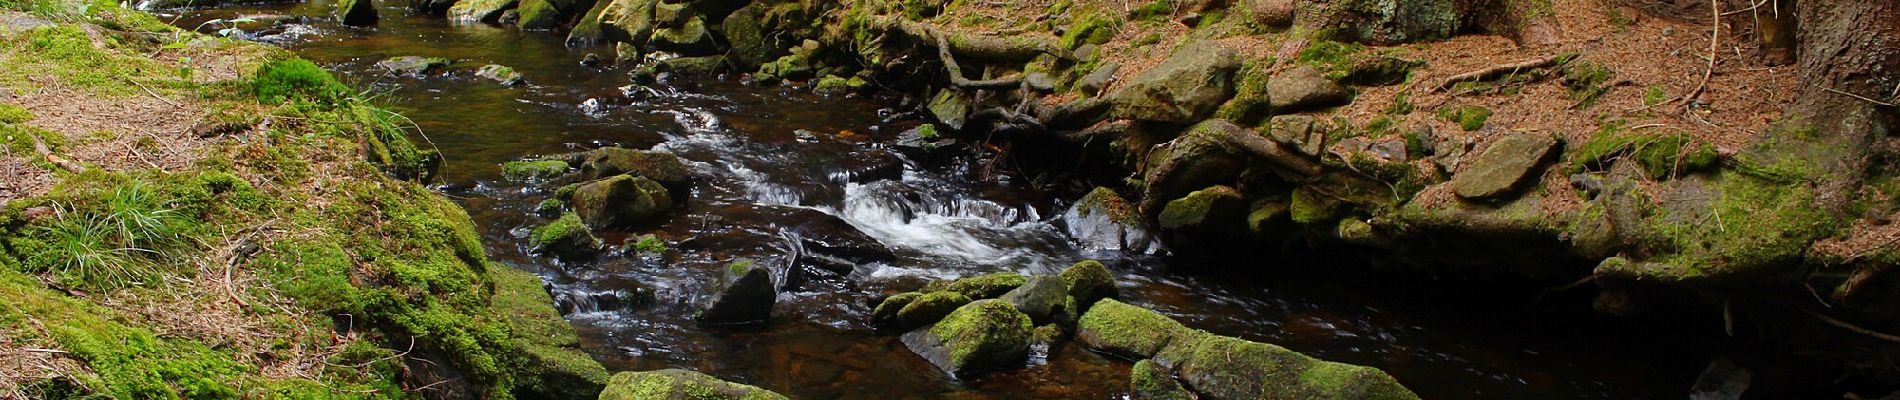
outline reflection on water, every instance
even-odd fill
[[[329,21],[327,1],[296,4],[249,6],[188,13],[178,24],[191,27],[211,18],[289,16],[285,24],[249,26],[251,38],[285,46],[335,70],[408,114],[445,155],[444,191],[458,199],[482,227],[492,258],[542,275],[561,309],[580,332],[587,350],[613,369],[687,368],[776,390],[800,398],[1115,398],[1125,392],[1128,365],[1072,346],[1055,349],[1030,367],[971,381],[953,381],[907,350],[893,335],[878,333],[863,323],[872,303],[882,295],[916,287],[929,279],[1002,271],[1048,274],[1085,257],[1105,258],[1122,279],[1124,297],[1204,330],[1282,345],[1320,357],[1381,367],[1428,398],[1664,398],[1683,392],[1699,365],[1682,365],[1686,351],[1593,325],[1603,321],[1560,322],[1523,312],[1514,304],[1471,307],[1472,302],[1438,299],[1439,293],[1378,285],[1341,286],[1304,280],[1231,279],[1234,270],[1274,264],[1267,260],[1236,261],[1233,266],[1177,265],[1165,258],[1105,251],[1118,246],[1074,244],[1067,232],[1102,228],[1065,224],[1061,202],[1021,188],[974,179],[975,159],[920,160],[891,144],[907,123],[883,124],[893,99],[825,98],[786,89],[744,87],[729,79],[675,80],[665,85],[633,85],[621,71],[578,65],[583,54],[610,50],[561,48],[561,36],[407,15],[396,1],[383,4],[381,26],[368,29],[343,28]],[[689,201],[669,217],[637,231],[655,234],[671,245],[665,257],[614,252],[596,262],[564,264],[523,254],[525,229],[546,222],[532,211],[547,190],[500,179],[499,162],[610,145],[663,150],[681,155],[700,177]],[[770,265],[783,292],[769,329],[700,329],[689,318],[720,265],[742,257]],[[456,68],[429,79],[389,76],[372,66],[379,59],[405,54],[456,59]],[[527,86],[508,88],[472,76],[473,67],[493,63],[511,66],[526,76]],[[608,241],[623,240],[625,232],[606,232]],[[1169,270],[1209,271],[1186,275]]]

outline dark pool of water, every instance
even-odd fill
[[[1125,394],[1128,364],[1069,346],[1027,368],[969,381],[952,380],[904,348],[894,335],[876,332],[864,323],[873,299],[929,280],[1005,270],[1047,274],[1082,258],[1104,258],[1121,279],[1124,298],[1175,317],[1193,328],[1277,344],[1327,359],[1381,367],[1427,398],[1680,398],[1706,357],[1680,340],[1623,329],[1632,323],[1549,307],[1528,307],[1532,294],[1471,294],[1447,282],[1297,278],[1234,278],[1236,269],[1272,267],[1275,261],[1246,260],[1219,267],[1155,257],[1084,251],[1058,229],[1063,199],[1045,198],[1030,189],[973,178],[982,160],[921,160],[890,147],[896,132],[915,122],[883,125],[897,99],[820,97],[796,89],[747,87],[732,80],[702,79],[621,90],[631,83],[623,71],[582,66],[577,62],[590,51],[611,59],[609,48],[564,49],[559,33],[530,32],[409,15],[393,1],[383,3],[381,25],[368,29],[344,28],[329,20],[327,2],[242,6],[185,13],[181,27],[245,13],[312,16],[305,24],[265,29],[262,38],[329,67],[410,116],[446,158],[443,191],[459,200],[482,227],[490,257],[543,276],[589,352],[614,370],[687,368],[805,398],[1119,398]],[[685,157],[701,177],[689,202],[665,220],[632,233],[655,233],[672,246],[666,257],[608,256],[594,263],[564,264],[524,254],[525,229],[547,221],[532,211],[547,189],[500,178],[499,163],[527,156],[582,150],[605,145],[665,149]],[[694,303],[721,264],[745,257],[772,265],[785,290],[769,329],[705,329],[690,322]],[[861,234],[897,255],[893,261],[860,265],[841,273],[787,267],[817,239]],[[403,55],[436,56],[458,60],[452,72],[427,79],[387,76],[372,65],[381,58]],[[472,76],[473,68],[490,62],[510,66],[527,76],[528,85],[511,89]],[[604,108],[581,107],[591,99]]]

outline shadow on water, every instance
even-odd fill
[[[1277,344],[1324,358],[1381,367],[1427,398],[1678,398],[1694,379],[1705,350],[1674,348],[1683,338],[1645,336],[1631,322],[1595,317],[1585,311],[1525,307],[1534,294],[1474,294],[1444,282],[1287,277],[1235,279],[1232,272],[1273,263],[1250,259],[1219,267],[1153,257],[1085,252],[1062,233],[1060,199],[1041,198],[1031,190],[975,179],[972,159],[919,161],[890,145],[900,126],[882,124],[897,99],[827,98],[791,89],[750,87],[716,78],[624,89],[630,82],[623,72],[577,64],[588,51],[612,58],[610,49],[564,49],[558,33],[528,32],[481,24],[460,25],[404,12],[398,2],[384,2],[380,26],[368,29],[343,28],[326,18],[329,2],[247,6],[190,12],[178,19],[181,26],[243,14],[304,15],[308,22],[263,29],[255,39],[283,46],[333,69],[409,115],[446,156],[443,191],[457,198],[481,226],[491,258],[542,275],[590,353],[615,370],[689,368],[807,398],[1119,398],[1126,390],[1128,362],[1104,358],[1072,345],[1037,360],[1033,366],[972,381],[952,380],[906,350],[893,334],[879,333],[864,323],[873,302],[883,295],[917,287],[927,280],[1007,270],[1048,274],[1084,257],[1105,258],[1121,279],[1125,298],[1177,318],[1191,327]],[[667,150],[682,156],[700,177],[689,201],[665,220],[634,232],[656,234],[672,248],[664,257],[611,254],[595,262],[566,265],[524,253],[526,229],[547,221],[532,210],[550,189],[501,179],[498,163],[527,156],[575,151],[608,145]],[[721,264],[745,257],[773,266],[783,292],[770,328],[750,330],[705,329],[692,324],[693,305]],[[386,75],[372,64],[381,59],[405,54],[456,59],[451,71],[424,79]],[[816,247],[858,249],[889,256],[837,269],[814,268],[804,260]],[[526,75],[528,85],[511,89],[473,76],[473,68],[488,63],[507,65]]]

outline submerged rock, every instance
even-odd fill
[[[530,252],[554,256],[563,260],[579,260],[590,257],[599,250],[602,244],[585,225],[579,216],[570,211],[551,223],[533,229],[530,234]]]
[[[623,372],[613,375],[598,398],[602,400],[662,400],[666,399],[719,400],[782,400],[788,398],[783,395],[753,386],[729,382],[697,372],[675,369],[665,369],[653,371]]]
[[[1161,65],[1147,71],[1132,80],[1128,84],[1109,96],[1112,107],[1112,114],[1122,118],[1183,124],[1192,123],[1207,118],[1234,94],[1233,75],[1241,65],[1234,51],[1211,41],[1197,41],[1183,47]]]
[[[373,2],[369,0],[341,0],[336,3],[336,13],[343,25],[361,27],[375,24],[378,19],[377,13]]]
[[[1453,188],[1458,196],[1469,199],[1492,199],[1513,192],[1531,173],[1538,166],[1545,161],[1558,142],[1554,136],[1543,134],[1516,134],[1496,140],[1464,170],[1453,176],[1452,181]]]
[[[649,220],[660,215],[674,204],[664,187],[648,178],[624,174],[583,184],[575,189],[570,200],[575,211],[588,226],[594,228],[623,228]]]
[[[708,301],[695,320],[702,325],[731,325],[764,323],[769,319],[772,307],[776,304],[777,293],[768,268],[748,260],[740,260],[732,263],[727,267],[722,269],[719,289]]]
[[[424,76],[449,66],[452,62],[446,58],[434,57],[408,56],[397,56],[379,61],[375,65],[392,73],[400,75]]]
[[[1274,113],[1287,114],[1344,105],[1350,102],[1351,94],[1346,88],[1331,80],[1327,79],[1324,73],[1310,66],[1301,65],[1282,72],[1272,77],[1267,84],[1269,102]]]
[[[476,71],[475,75],[482,78],[493,80],[505,86],[516,86],[524,83],[523,75],[512,68],[496,64],[489,64],[481,67]]]
[[[929,293],[908,292],[889,297],[873,310],[872,323],[880,327],[901,330],[909,330],[935,323],[972,300],[968,297],[956,292],[944,291]]]
[[[946,372],[961,378],[974,377],[986,372],[1019,367],[1026,361],[1033,330],[1030,318],[1008,303],[1000,300],[990,299],[972,302],[959,308],[931,327],[921,328],[903,335],[902,340],[914,352]]]

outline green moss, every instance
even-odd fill
[[[821,78],[815,86],[813,90],[818,93],[831,95],[842,94],[849,91],[848,80],[845,78],[833,75],[828,75]]]
[[[1216,111],[1215,117],[1226,120],[1245,126],[1256,126],[1264,122],[1271,116],[1270,101],[1268,95],[1267,86],[1270,75],[1269,67],[1275,64],[1275,60],[1269,57],[1243,63],[1235,76],[1235,96]]]
[[[35,115],[29,110],[17,105],[0,103],[0,124],[16,124],[26,122],[35,118]]]
[[[1138,226],[1140,222],[1139,217],[1134,211],[1134,207],[1113,190],[1105,187],[1098,187],[1077,201],[1076,208],[1082,216],[1088,216],[1094,212],[1104,212],[1109,221],[1126,226]]]
[[[1718,165],[1721,157],[1712,145],[1705,143],[1697,143],[1684,133],[1672,133],[1649,135],[1626,130],[1622,121],[1612,121],[1601,125],[1591,138],[1573,152],[1572,173],[1607,170],[1613,160],[1627,158],[1636,162],[1651,179],[1662,179],[1684,173],[1709,170]]]
[[[931,324],[940,320],[960,307],[974,300],[960,293],[949,291],[927,293],[917,297],[907,303],[895,313],[896,323],[902,330]]]
[[[785,396],[752,386],[723,381],[708,375],[690,371],[669,369],[656,371],[624,372],[613,375],[606,389],[600,393],[599,400],[637,400],[660,399],[706,400],[786,400]]]
[[[1072,50],[1078,48],[1084,44],[1104,44],[1113,39],[1120,32],[1119,21],[1099,14],[1090,14],[1074,19],[1059,39],[1058,44],[1064,48]]]
[[[950,313],[930,328],[929,333],[941,341],[952,346],[948,355],[951,364],[961,366],[968,365],[977,358],[1007,352],[1028,342],[1033,328],[1030,318],[1005,301],[992,299],[971,302]]]
[[[924,288],[922,292],[951,291],[960,293],[972,299],[984,299],[995,298],[1026,283],[1028,279],[1021,274],[1013,272],[999,272],[990,274],[945,281],[941,280],[932,282]]]
[[[1228,219],[1236,219],[1243,196],[1232,188],[1224,186],[1215,186],[1190,193],[1182,198],[1169,201],[1157,217],[1158,226],[1164,229],[1175,229],[1204,224],[1219,224]]]
[[[1188,391],[1165,369],[1152,360],[1144,360],[1137,361],[1131,368],[1130,377],[1130,389],[1134,394],[1133,398],[1156,400],[1188,400],[1197,398]]]
[[[1415,105],[1410,101],[1410,92],[1400,92],[1395,95],[1392,103],[1386,108],[1384,112],[1389,115],[1408,115],[1416,109]]]
[[[1090,306],[1077,323],[1077,339],[1093,348],[1119,355],[1144,358],[1157,354],[1177,336],[1191,334],[1190,330],[1172,319],[1149,310],[1110,299],[1103,299]]]
[[[528,160],[526,161],[510,161],[502,164],[503,176],[509,179],[523,180],[544,179],[560,176],[570,170],[567,161],[557,160]]]
[[[555,199],[564,199],[562,200],[570,199],[572,195],[576,192],[581,185],[580,183],[571,183],[562,186],[556,189],[555,194]]]
[[[564,214],[553,222],[533,229],[530,235],[530,245],[534,247],[548,246],[574,238],[591,238],[592,234],[576,213],[569,212]]]
[[[1091,305],[1103,298],[1112,298],[1118,295],[1117,283],[1113,275],[1101,262],[1093,260],[1086,260],[1076,263],[1060,272],[1059,277],[1064,280],[1072,300],[1083,306]]]
[[[536,212],[545,215],[561,212],[566,207],[566,203],[559,199],[550,198],[538,203],[536,207]]]
[[[665,241],[661,239],[657,235],[649,234],[639,236],[634,245],[634,249],[639,252],[647,254],[661,254],[665,253],[667,249],[667,245]]]
[[[1642,100],[1645,107],[1653,107],[1659,105],[1668,100],[1664,87],[1657,85],[1653,85],[1648,87]]]
[[[187,85],[176,77],[176,71],[148,58],[114,36],[102,35],[96,46],[92,37],[75,24],[60,24],[28,30],[23,33],[0,38],[0,42],[12,49],[8,57],[0,59],[0,83],[17,87],[38,87],[39,83],[24,78],[30,76],[56,78],[60,85],[79,88],[110,96],[124,96],[143,93],[142,85],[160,94],[166,94]]]
[[[1355,43],[1326,40],[1317,40],[1310,43],[1296,54],[1294,61],[1297,63],[1312,66],[1325,73],[1329,79],[1339,80],[1344,78],[1351,73],[1354,64],[1363,57],[1367,50],[1365,46]]]
[[[1485,125],[1492,113],[1490,109],[1481,106],[1469,105],[1443,108],[1438,110],[1437,115],[1439,119],[1458,124],[1464,131],[1475,131],[1480,129]]]
[[[1320,224],[1330,222],[1338,213],[1339,203],[1337,199],[1310,190],[1300,189],[1293,191],[1288,210],[1293,221],[1300,224],[1307,225]]]
[[[1157,357],[1172,361],[1184,380],[1204,396],[1219,398],[1258,398],[1325,399],[1339,398],[1413,400],[1418,398],[1389,375],[1375,368],[1319,360],[1275,345],[1213,335],[1203,335],[1198,340],[1174,346],[1164,355]]]
[[[350,89],[337,80],[327,71],[304,59],[288,59],[268,62],[258,67],[252,81],[253,91],[259,101],[268,104],[276,104],[295,99],[301,99],[318,102],[335,102],[349,95]]]
[[[1164,21],[1173,14],[1174,8],[1169,0],[1153,0],[1134,9],[1128,12],[1128,20],[1137,21],[1157,22]]]
[[[1571,61],[1563,66],[1561,70],[1564,85],[1567,91],[1576,103],[1576,109],[1590,106],[1603,94],[1608,92],[1609,88],[1607,84],[1613,76],[1613,72],[1603,65],[1598,63],[1583,61]]]

